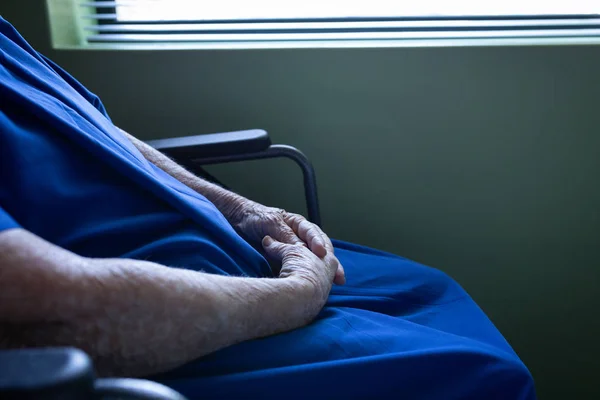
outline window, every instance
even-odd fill
[[[379,40],[471,38],[562,37],[600,37],[600,0],[571,0],[567,2],[555,2],[536,0],[475,1],[471,0],[430,0],[410,1],[376,0],[353,1],[345,0],[310,0],[296,1],[274,0],[119,0],[115,1],[90,1],[80,3],[80,7],[88,9],[81,18],[84,22],[85,40],[89,43],[224,42],[347,40]]]
[[[472,0],[429,0],[408,2],[384,0],[369,0],[352,2],[347,0],[304,0],[299,2],[275,0],[229,0],[209,1],[187,0],[122,0],[115,2],[116,16],[119,21],[150,21],[257,20],[281,19],[382,18],[452,16],[546,15],[593,14],[600,11],[600,6],[597,1],[583,0],[570,1],[566,4],[555,4],[545,1],[512,1],[476,2]]]

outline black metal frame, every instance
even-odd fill
[[[186,167],[193,170],[194,165],[207,165],[252,160],[278,158],[287,158],[293,161],[299,166],[302,171],[308,217],[310,221],[320,226],[322,224],[318,199],[316,176],[314,169],[308,158],[298,149],[288,145],[271,145],[265,150],[258,152],[245,154],[192,159]]]
[[[308,220],[320,226],[322,225],[319,203],[315,170],[307,156],[296,148],[288,145],[272,144],[266,130],[248,130],[242,131],[219,133],[149,141],[148,144],[170,156],[189,170],[200,175],[204,175],[204,171],[199,168],[204,165],[227,163],[241,161],[277,158],[287,158],[295,162],[302,170]]]

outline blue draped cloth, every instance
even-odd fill
[[[0,17],[0,231],[20,227],[66,249],[87,257],[119,257],[149,260],[169,266],[218,274],[269,277],[273,275],[264,257],[240,237],[210,201],[148,162],[112,123],[99,99],[56,65],[30,47],[11,25]],[[500,333],[465,291],[444,273],[398,256],[335,240],[336,253],[347,272],[347,285],[334,287],[325,308],[311,325],[293,331],[232,346],[153,378],[176,389],[190,398],[246,398],[269,399],[289,398],[470,399],[535,399],[534,387],[530,373]]]

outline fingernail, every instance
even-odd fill
[[[273,239],[269,236],[268,235],[263,238],[263,245],[265,246],[269,246],[273,243]]]

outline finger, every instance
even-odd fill
[[[324,241],[326,249],[330,252],[334,253],[334,248],[332,243],[331,240],[328,235],[324,233],[322,229],[317,225],[315,224],[314,226],[316,230],[320,233]]]
[[[273,233],[273,238],[283,243],[301,245],[306,245],[297,235],[292,229],[291,227],[284,223],[279,222],[275,229]]]
[[[345,272],[343,267],[340,263],[335,273],[334,282],[335,284],[340,285],[344,285],[346,282]]]
[[[286,255],[287,251],[286,247],[291,245],[280,242],[274,239],[267,235],[262,239],[262,245],[268,257],[281,263]]]
[[[308,221],[303,217],[297,214],[288,214],[286,221],[296,235],[307,244],[310,250],[316,255],[321,258],[327,256],[327,250],[324,238],[322,236],[320,231],[316,229],[316,225]]]
[[[303,219],[305,218],[300,215],[291,213],[288,213],[284,218],[284,219],[288,225],[292,228],[294,232],[297,232],[298,228],[298,226]]]
[[[324,240],[320,232],[316,229],[316,225],[311,223],[306,220],[304,220],[299,223],[297,233],[300,238],[307,243],[310,250],[316,255],[321,258],[327,256],[327,251]]]
[[[346,282],[345,270],[341,264],[338,259],[338,267],[335,274],[334,283],[340,285],[344,285]],[[326,247],[328,251],[328,253],[335,257],[333,245],[330,238],[325,234],[319,226],[315,224],[315,229],[317,229],[321,234],[326,243]]]

